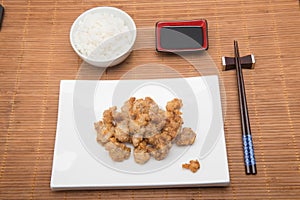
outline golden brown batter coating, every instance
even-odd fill
[[[149,151],[151,156],[152,156],[157,160],[162,160],[167,157],[168,154],[170,149],[171,149],[172,145],[172,143],[171,142],[167,142],[165,143],[158,143],[157,145],[153,146],[149,146],[148,149],[148,153]]]
[[[197,172],[200,168],[200,164],[198,160],[193,160],[189,161],[189,165],[188,163],[184,164],[182,164],[182,168],[188,169],[192,171],[193,173]]]
[[[107,110],[104,111],[103,116],[103,121],[101,121],[94,123],[94,126],[97,132],[97,141],[102,145],[108,142],[111,137],[114,136],[115,130],[114,124],[114,120],[112,114],[116,109],[116,107],[112,107]]]
[[[108,142],[104,145],[106,150],[109,151],[109,154],[112,159],[113,160],[119,162],[123,161],[124,160],[129,158],[130,156],[131,149],[124,144],[123,143],[119,143],[114,137],[112,137],[109,142]]]
[[[128,129],[129,120],[125,113],[114,111],[113,114],[112,112],[115,123],[115,131],[114,135],[118,141],[123,142],[128,142],[130,141],[129,128]]]
[[[183,104],[182,105],[182,101],[176,98],[171,101],[168,102],[166,108],[166,117],[167,115],[166,123],[163,129],[163,133],[164,133],[170,136],[172,140],[175,138],[180,131],[183,123],[180,110]]]
[[[143,142],[140,142],[139,146],[137,146],[134,150],[134,156],[135,162],[139,164],[143,164],[147,162],[150,158],[150,153],[148,152],[147,145],[146,141],[141,141]]]

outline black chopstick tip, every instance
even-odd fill
[[[0,30],[1,30],[3,18],[4,18],[4,8],[0,3]]]

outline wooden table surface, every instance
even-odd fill
[[[207,0],[186,0],[177,2],[173,0],[159,0],[154,2],[147,0],[121,0],[117,1],[85,0],[0,0],[5,9],[5,15],[0,35],[0,199],[174,199],[300,199],[300,67],[299,63],[300,53],[300,17],[299,0],[255,0],[251,1],[239,0],[215,1]],[[126,74],[137,67],[144,66],[144,71],[135,72],[135,77],[169,77],[173,74],[152,69],[155,64],[167,66],[181,76],[186,77],[213,74],[218,74],[222,84],[222,99],[226,140],[231,183],[228,187],[166,189],[114,190],[79,191],[54,192],[50,191],[50,181],[57,119],[58,97],[60,80],[91,79],[117,79],[126,78]],[[76,17],[86,10],[97,6],[113,6],[124,10],[132,16],[138,28],[138,37],[135,49],[127,60],[119,66],[107,69],[101,77],[97,76],[99,69],[81,65],[82,61],[72,49],[69,40],[69,30]],[[204,60],[193,58],[195,62],[200,62],[200,67],[196,68],[194,63],[189,63],[179,56],[155,53],[153,29],[157,20],[188,20],[206,18],[209,25],[209,49],[207,53],[216,65],[212,67]],[[240,55],[255,53],[257,63],[254,70],[244,70],[244,74],[249,112],[256,155],[258,174],[254,176],[245,176],[244,169],[237,87],[235,71],[222,72],[221,55],[233,56],[233,39],[239,40]]]

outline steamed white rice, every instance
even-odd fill
[[[129,29],[124,20],[117,16],[109,13],[92,13],[84,17],[78,24],[78,28],[74,36],[74,41],[75,45],[79,52],[91,59],[102,60],[110,60],[119,57],[123,53],[129,49],[132,39],[133,39]]]

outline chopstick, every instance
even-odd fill
[[[1,32],[2,23],[4,15],[4,8],[0,3],[0,30]]]
[[[243,77],[241,63],[239,52],[238,43],[237,41],[234,41],[235,61],[237,76],[238,90],[239,94],[240,110],[241,119],[242,133],[243,146],[244,150],[244,155],[245,171],[247,175],[253,174],[254,175],[257,173],[256,164],[253,145],[249,118],[247,104]]]

